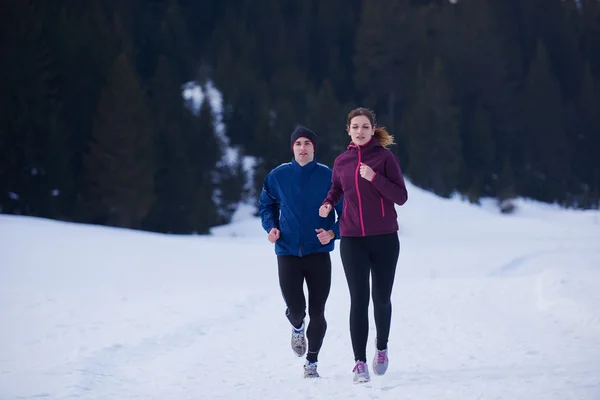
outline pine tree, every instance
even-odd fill
[[[419,42],[422,36],[419,30],[421,25],[416,13],[411,11],[409,0],[365,0],[362,5],[356,40],[356,49],[354,60],[356,67],[355,76],[356,86],[365,96],[365,102],[380,111],[379,114],[389,122],[388,127],[393,131],[395,122],[400,116],[400,109],[409,99],[409,95],[412,91],[420,51]]]
[[[157,68],[152,84],[152,91],[151,108],[153,125],[155,133],[155,152],[157,159],[157,168],[154,187],[156,200],[150,213],[147,217],[144,226],[148,229],[161,232],[176,233],[191,233],[195,230],[194,219],[190,217],[196,212],[197,207],[195,203],[194,192],[195,183],[193,171],[187,152],[188,148],[186,130],[192,129],[191,121],[194,117],[184,104],[176,78],[177,74],[166,57],[161,55],[158,62]]]
[[[314,1],[314,13],[310,15],[307,24],[312,34],[309,41],[310,51],[310,61],[309,65],[311,82],[318,87],[325,84],[325,80],[330,82],[336,98],[341,102],[345,103],[355,99],[355,83],[353,75],[356,65],[354,61],[356,33],[356,26],[360,22],[359,17],[361,12],[362,0],[329,0],[325,1]]]
[[[226,163],[224,162],[219,164],[216,171],[218,176],[218,182],[216,186],[217,198],[217,206],[219,218],[217,224],[229,224],[234,213],[237,209],[241,201],[247,197],[248,193],[246,189],[246,179],[247,175],[244,166],[242,154],[238,152],[238,157]]]
[[[318,90],[311,90],[308,95],[307,103],[309,107],[305,124],[319,136],[316,154],[318,161],[329,165],[333,165],[334,160],[340,153],[344,151],[349,141],[349,137],[345,131],[345,117],[351,108],[349,105],[341,104],[335,95],[333,87],[329,80],[325,80]]]
[[[582,82],[584,62],[579,46],[577,27],[577,9],[573,1],[553,0],[545,0],[540,2],[539,8],[541,12],[535,15],[541,26],[541,37],[544,42],[551,71],[557,78],[561,90],[563,101],[573,101],[577,96]]]
[[[600,80],[600,3],[596,0],[581,0],[580,21],[581,28],[580,41],[584,61],[589,63],[592,74],[598,83]]]
[[[204,97],[198,117],[193,122],[192,129],[186,130],[187,137],[186,142],[188,146],[187,155],[193,174],[193,182],[192,186],[196,211],[190,216],[194,222],[194,231],[201,234],[208,233],[210,227],[215,226],[219,221],[218,209],[215,203],[215,192],[217,180],[215,176],[218,162],[222,156],[219,140],[216,135],[213,112],[208,97]]]
[[[126,54],[122,52],[116,59],[107,82],[101,94],[95,119],[90,153],[85,156],[85,176],[89,186],[86,201],[97,221],[120,227],[140,228],[154,201],[154,175],[155,171],[154,140],[150,117],[142,90],[135,72]]]
[[[594,171],[598,165],[596,153],[597,146],[600,146],[600,117],[597,112],[600,108],[596,98],[594,81],[589,64],[587,64],[582,78],[582,84],[577,99],[567,104],[566,121],[565,127],[569,137],[569,143],[573,150],[572,175],[571,179],[573,186],[569,188],[571,196],[576,204],[580,206],[589,206],[593,200],[589,198],[591,184],[593,180]]]
[[[164,55],[172,64],[176,74],[182,82],[187,82],[194,79],[195,70],[193,62],[194,58],[191,49],[190,39],[184,17],[181,14],[181,9],[178,4],[178,0],[170,0],[166,9],[164,17],[160,24],[159,45],[159,50],[158,54]]]
[[[3,61],[0,70],[2,77],[0,85],[0,104],[2,111],[0,118],[0,156],[3,166],[0,173],[0,207],[4,212],[56,218],[68,218],[68,194],[72,189],[72,181],[67,165],[71,149],[65,143],[66,133],[56,79],[57,71],[54,52],[48,39],[49,18],[46,8],[41,2],[12,0],[0,7],[2,18],[1,51]]]
[[[407,138],[410,157],[407,169],[407,174],[415,184],[432,191],[441,196],[449,196],[454,192],[458,184],[458,177],[462,160],[460,132],[460,119],[459,108],[453,104],[452,90],[439,57],[432,68],[420,73],[418,77],[420,88],[418,97],[414,105],[408,110],[402,125],[401,131]]]
[[[516,196],[515,177],[513,168],[511,160],[507,157],[503,162],[501,172],[498,178],[496,191],[497,193],[497,198],[500,202],[511,199]]]
[[[477,199],[482,196],[487,196],[494,195],[492,187],[493,176],[496,169],[496,148],[493,135],[493,131],[490,113],[478,104],[469,125],[465,127],[464,132],[463,152],[467,169],[466,175],[470,177],[470,184],[469,191],[471,199]]]
[[[68,161],[69,171],[73,174],[74,188],[68,201],[71,219],[84,223],[90,221],[89,209],[82,207],[83,194],[85,182],[83,156],[89,150],[94,120],[98,106],[99,97],[117,53],[116,42],[106,17],[105,3],[100,0],[91,0],[85,3],[72,0],[64,0],[54,19],[53,33],[50,37],[57,55],[58,82],[61,101],[64,105],[63,112],[66,130],[70,136],[63,141],[63,147],[73,149]]]
[[[550,202],[562,199],[567,191],[570,174],[571,150],[566,135],[561,89],[558,81],[551,71],[544,44],[540,40],[537,50],[536,57],[530,69],[525,88],[524,107],[526,118],[526,129],[521,144],[525,162],[523,176],[525,180],[521,182],[524,193],[537,199]]]
[[[499,208],[502,213],[511,213],[515,208],[515,207],[511,200],[515,197],[516,193],[514,172],[512,168],[512,163],[507,156],[503,163],[502,169],[497,182],[497,197]]]
[[[121,2],[118,13],[125,15],[123,23],[127,28],[124,35],[128,36],[133,48],[132,59],[131,61],[137,71],[142,87],[149,88],[152,84],[156,70],[159,56],[163,53],[160,42],[163,31],[162,26],[170,14],[167,11],[170,2],[159,0],[133,0],[135,1]],[[183,56],[190,56],[189,52]]]
[[[518,133],[521,127],[521,110],[515,103],[515,99],[518,95],[523,73],[521,65],[512,59],[509,43],[502,34],[501,26],[494,14],[494,2],[487,0],[462,0],[455,6],[446,6],[441,18],[438,46],[448,68],[448,74],[452,81],[463,116],[463,121],[472,121],[476,116],[478,106],[482,107],[489,113],[495,145],[500,153],[511,152]],[[465,142],[471,140],[466,136],[462,136]]]
[[[193,63],[198,64],[209,54],[208,47],[210,46],[211,34],[222,21],[226,7],[232,2],[200,2],[196,0],[178,0],[182,17],[184,18],[188,33],[188,39],[190,43],[191,53],[194,57]]]

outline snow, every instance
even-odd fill
[[[230,225],[214,228],[211,236],[176,236],[0,214],[0,399],[100,399],[104,400],[157,399],[403,399],[585,399],[600,400],[600,225],[598,211],[568,211],[519,199],[516,215],[502,215],[488,205],[475,206],[457,199],[440,199],[409,184],[409,202],[399,209],[401,251],[393,296],[393,317],[390,341],[390,368],[385,376],[373,376],[370,384],[352,385],[353,358],[348,327],[349,296],[337,247],[333,254],[333,283],[326,311],[328,330],[320,356],[318,381],[302,378],[303,359],[294,356],[290,347],[290,328],[278,284],[274,251],[250,206],[241,206]],[[367,357],[373,357],[374,327],[372,323]]]

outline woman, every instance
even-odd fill
[[[368,382],[370,377],[366,362],[366,348],[368,336],[369,277],[371,273],[374,316],[377,333],[376,350],[372,365],[375,374],[381,375],[386,372],[388,365],[388,352],[387,347],[391,321],[391,296],[399,252],[398,225],[395,204],[402,205],[407,201],[408,195],[398,159],[387,147],[394,143],[393,138],[384,128],[377,128],[374,113],[364,107],[350,111],[347,120],[347,130],[351,140],[347,150],[335,159],[332,175],[332,185],[318,213],[325,219],[343,196],[343,213],[340,222],[340,253],[351,297],[350,318],[350,332],[355,359],[354,382]]]

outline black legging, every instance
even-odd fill
[[[390,330],[392,309],[391,296],[400,246],[397,233],[373,236],[361,237],[341,237],[340,251],[351,299],[350,316],[350,331],[355,360],[366,361],[366,350],[369,328],[368,310],[370,298],[369,274],[372,273],[372,294],[374,309],[374,316],[377,333],[377,341],[376,345],[379,350],[386,349]]]
[[[278,256],[279,281],[283,297],[287,307],[286,315],[291,324],[296,328],[300,328],[306,315],[306,302],[303,287],[305,279],[307,284],[308,294],[308,302],[309,322],[306,331],[308,346],[307,361],[316,362],[320,351],[327,328],[324,312],[326,302],[330,292],[331,280],[331,262],[330,253],[325,253],[315,253],[303,257],[291,256]]]

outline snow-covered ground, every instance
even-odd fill
[[[290,332],[278,284],[274,252],[258,219],[250,217],[247,209],[241,209],[232,225],[215,228],[212,237],[164,235],[22,217],[0,215],[0,399],[180,400],[187,399],[486,399],[535,400],[600,399],[600,212],[568,211],[520,200],[517,214],[504,217],[488,206],[477,207],[455,199],[443,200],[409,185],[409,202],[399,210],[401,252],[393,297],[393,318],[390,345],[390,368],[385,376],[373,376],[370,384],[352,385],[353,360],[348,327],[349,296],[337,248],[332,256],[334,265],[332,289],[326,311],[328,330],[319,361],[320,380],[305,380],[302,376],[303,359],[295,358],[290,347]],[[372,357],[374,332],[372,328],[368,356]]]

